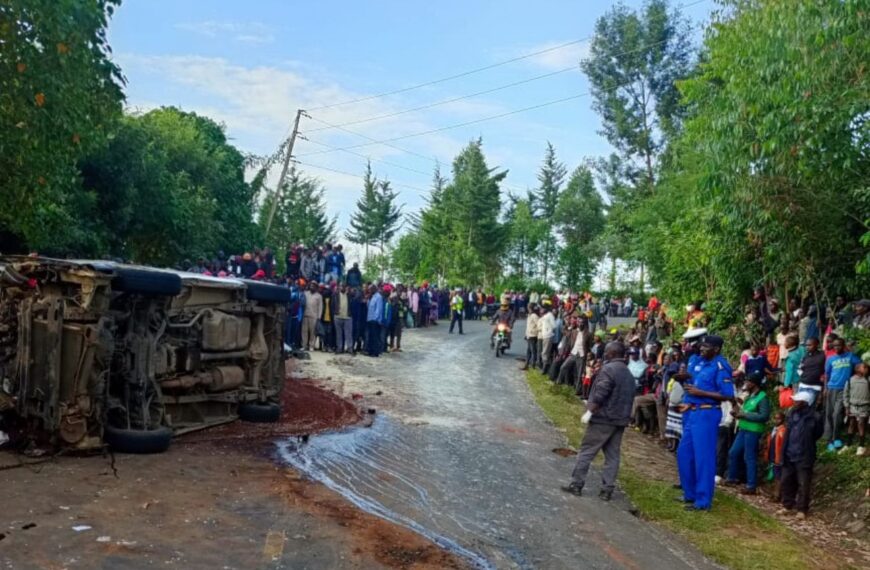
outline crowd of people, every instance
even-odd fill
[[[674,323],[670,310],[653,295],[646,304],[635,304],[630,296],[594,298],[590,293],[504,291],[498,296],[479,287],[447,289],[424,281],[421,285],[365,281],[357,262],[347,269],[342,245],[318,247],[289,246],[281,275],[269,247],[238,255],[196,260],[187,270],[207,275],[232,276],[280,283],[292,290],[284,339],[290,350],[319,350],[376,357],[385,352],[400,352],[404,328],[429,327],[449,318],[448,333],[464,334],[463,321],[487,319],[494,325],[502,323],[512,328],[517,318],[527,317],[525,330],[526,350],[524,369],[538,368],[557,384],[570,386],[587,403],[589,427],[568,492],[580,494],[591,460],[599,450],[606,454],[601,497],[609,500],[615,481],[622,430],[629,427],[655,438],[676,456],[681,484],[688,510],[710,509],[715,486],[741,486],[741,493],[755,495],[764,480],[772,485],[771,497],[782,503],[783,512],[796,511],[801,518],[808,513],[817,440],[823,438],[825,452],[867,455],[866,436],[870,414],[870,370],[847,333],[855,329],[870,329],[870,299],[850,302],[839,296],[831,306],[791,298],[783,310],[779,301],[757,289],[745,315],[746,338],[738,359],[725,358],[723,337],[707,334],[708,318],[702,301],[686,306],[684,318]],[[633,326],[608,329],[608,317],[632,318]]]
[[[870,300],[847,301],[840,296],[830,308],[810,301],[791,300],[786,311],[762,290],[757,290],[746,313],[746,341],[738,358],[728,361],[723,337],[709,334],[705,306],[699,302],[686,307],[684,320],[676,323],[668,315],[668,309],[653,296],[647,305],[623,312],[635,318],[633,327],[607,329],[594,319],[595,302],[588,293],[539,296],[537,303],[529,303],[526,331],[527,350],[524,368],[537,367],[556,383],[572,386],[578,396],[587,401],[589,426],[568,491],[580,495],[591,460],[599,450],[606,455],[601,498],[609,499],[615,480],[622,429],[635,429],[654,438],[675,455],[687,510],[709,510],[715,486],[739,486],[742,494],[755,495],[764,480],[771,484],[770,498],[782,503],[782,514],[794,512],[804,518],[809,510],[813,467],[817,456],[817,440],[822,439],[824,452],[865,456],[870,400],[868,355],[858,355],[854,339],[856,331],[870,328]]]

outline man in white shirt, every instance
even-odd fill
[[[588,322],[585,317],[581,317],[578,321],[577,329],[569,356],[562,365],[558,378],[558,383],[573,386],[577,392],[582,388],[582,382],[585,372],[586,362],[592,343],[592,336],[589,331]]]
[[[309,289],[305,293],[305,307],[303,315],[302,332],[302,344],[309,352],[317,338],[316,334],[317,324],[322,315],[323,305],[323,300],[316,283],[310,282]]]
[[[531,366],[536,365],[538,357],[537,349],[538,337],[538,325],[539,321],[538,308],[536,304],[530,302],[529,309],[529,315],[526,322],[525,337],[527,341],[527,356],[525,364],[521,370],[526,370]]]
[[[556,327],[556,321],[552,308],[545,306],[539,322],[538,341],[540,351],[539,360],[539,365],[542,370],[546,370],[552,358],[552,343]]]

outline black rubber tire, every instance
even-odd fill
[[[280,420],[281,410],[279,405],[272,403],[261,403],[247,402],[239,404],[238,409],[238,416],[242,421],[254,423],[274,423]]]
[[[120,453],[139,454],[153,454],[165,452],[169,448],[173,434],[172,429],[163,426],[153,430],[139,430],[118,428],[107,425],[104,428],[104,440],[112,450]]]
[[[251,300],[267,303],[275,303],[284,304],[290,302],[292,293],[289,288],[282,287],[268,283],[264,283],[250,280],[243,280],[247,288],[247,298]]]
[[[112,290],[136,294],[163,296],[176,296],[182,291],[182,281],[179,275],[165,271],[151,270],[143,268],[136,268],[116,266],[114,270],[115,275],[112,281]]]

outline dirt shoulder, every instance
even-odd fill
[[[276,463],[271,442],[278,437],[292,437],[357,422],[360,417],[354,405],[309,381],[292,380],[292,389],[285,393],[283,422],[271,425],[233,424],[179,438],[166,454],[147,456],[117,455],[113,466],[109,457],[58,457],[43,464],[0,470],[0,484],[5,490],[0,526],[0,568],[33,569],[92,568],[133,569],[152,567],[209,568],[408,568],[412,569],[461,568],[463,564],[413,532],[358,510],[324,487],[302,480],[295,472]],[[0,468],[20,463],[16,456],[0,452]]]

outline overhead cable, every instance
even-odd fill
[[[559,50],[591,40],[595,36],[588,36],[583,38],[567,42],[487,65],[448,76],[428,81],[398,89],[321,106],[307,109],[315,111],[367,101],[418,89],[464,77],[548,53]],[[697,0],[688,3],[676,7],[682,9],[703,3],[709,0]]]

